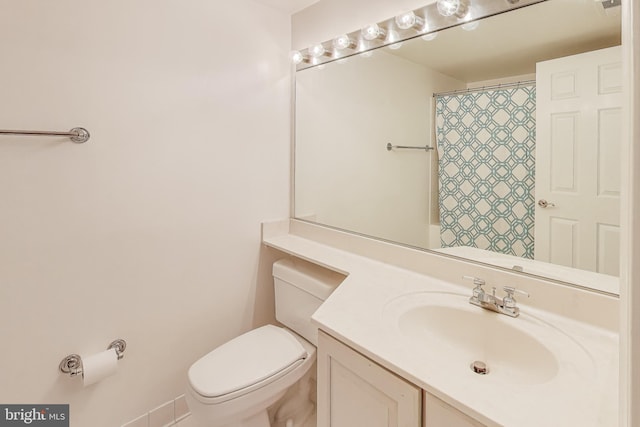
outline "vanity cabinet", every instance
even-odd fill
[[[390,372],[323,332],[319,330],[318,366],[317,427],[421,427],[421,389]]]
[[[425,392],[424,397],[423,410],[424,408],[424,427],[484,427],[486,426],[471,418],[434,396]]]
[[[485,427],[483,425],[418,387],[384,368],[322,331],[319,331],[319,340],[317,357],[318,365],[317,427]]]

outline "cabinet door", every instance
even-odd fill
[[[424,392],[424,427],[485,427],[483,424],[469,417],[431,394]]]
[[[421,427],[421,390],[321,331],[319,335],[318,356],[318,427]]]

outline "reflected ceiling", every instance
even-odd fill
[[[536,62],[613,46],[621,44],[620,7],[605,9],[601,3],[593,0],[552,0],[492,17],[490,26],[481,22],[476,30],[466,31],[459,27],[441,32],[434,41],[404,43],[400,49],[394,50],[386,48],[387,51],[465,82],[472,82],[496,79],[505,76],[512,76],[535,73]],[[532,22],[545,22],[545,26],[532,26]],[[608,15],[611,19],[602,19]]]

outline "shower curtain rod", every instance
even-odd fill
[[[443,96],[452,95],[456,95],[465,94],[490,90],[510,88],[515,87],[530,86],[536,84],[536,80],[525,80],[527,81],[522,81],[510,83],[498,84],[466,89],[455,90],[437,93],[433,93],[434,98]]]

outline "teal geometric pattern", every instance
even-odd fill
[[[536,99],[535,86],[438,97],[436,103],[437,140],[439,160],[439,204],[442,247],[469,246],[532,259],[534,254],[535,116]]]

